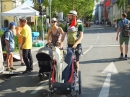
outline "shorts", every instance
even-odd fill
[[[20,49],[21,45],[22,44],[17,45],[19,46],[19,54],[22,55],[22,50]]]
[[[119,43],[120,43],[121,46],[125,41],[125,45],[128,45],[129,43],[129,37],[120,37]]]
[[[10,50],[9,52],[6,48],[6,53],[9,54],[13,54],[14,50],[14,48],[10,48]]]
[[[80,58],[82,53],[82,48],[81,44],[78,44],[75,51],[76,61],[79,61]],[[69,45],[68,43],[68,47],[72,47],[74,45]]]

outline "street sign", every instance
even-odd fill
[[[42,2],[43,4],[44,0],[37,0],[37,2],[41,4]]]

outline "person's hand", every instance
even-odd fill
[[[75,43],[72,48],[74,48],[74,50],[77,46],[77,44]]]
[[[63,48],[63,43],[61,41],[60,45],[60,48]]]
[[[20,49],[21,51],[23,48],[23,46],[21,46]]]
[[[116,40],[118,41],[118,36],[116,36]]]

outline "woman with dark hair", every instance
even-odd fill
[[[14,42],[14,35],[16,35],[15,24],[16,23],[12,22],[9,24],[9,28],[8,31],[5,32],[5,37],[6,49],[7,57],[6,58],[6,62],[7,66],[6,71],[15,70],[16,70],[13,66],[13,53],[15,45],[14,47],[15,43]]]

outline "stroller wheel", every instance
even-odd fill
[[[79,95],[80,95],[82,91],[82,87],[81,76],[81,71],[78,72],[79,81],[78,79],[79,89]]]
[[[76,93],[75,97],[78,97],[78,91],[76,91]]]
[[[48,93],[48,97],[52,97],[52,93]]]
[[[43,75],[41,74],[38,75],[40,79],[40,81],[43,81]]]

